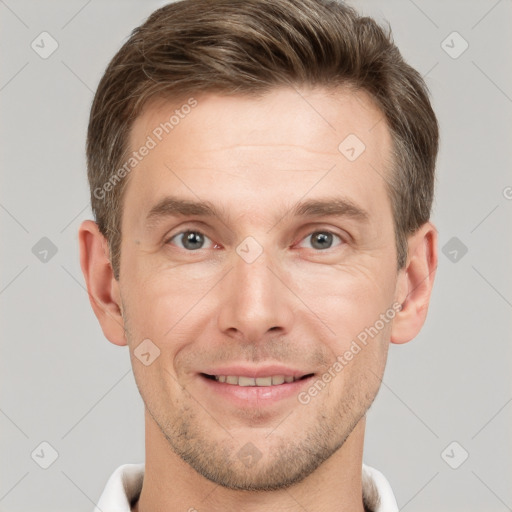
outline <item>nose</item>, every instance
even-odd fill
[[[220,331],[230,336],[252,344],[263,341],[270,335],[274,336],[278,334],[285,335],[289,333],[293,324],[293,301],[297,300],[288,287],[287,279],[280,275],[277,265],[273,263],[264,250],[256,260],[250,263],[246,261],[235,252],[233,259],[233,268],[221,282],[219,291],[220,309],[218,319]]]

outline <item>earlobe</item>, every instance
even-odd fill
[[[87,220],[81,223],[79,233],[80,263],[85,280],[91,305],[106,338],[116,345],[127,345],[125,334],[120,301],[119,283],[115,280],[109,258],[107,241],[98,228],[97,224],[91,220]]]
[[[396,344],[405,343],[413,339],[420,331],[425,321],[438,262],[437,247],[437,230],[431,222],[427,222],[418,229],[408,240],[408,255],[406,268],[401,271],[397,288],[397,300],[403,307],[394,319],[391,334],[391,342]]]

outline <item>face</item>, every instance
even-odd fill
[[[382,115],[363,92],[279,89],[258,98],[205,94],[175,105],[161,100],[149,104],[131,131],[131,150],[152,146],[129,175],[124,201],[119,288],[125,329],[136,382],[151,418],[174,451],[202,475],[225,487],[243,489],[276,489],[300,481],[339,449],[364,416],[377,393],[386,359],[397,292],[396,252],[391,204],[385,187],[392,141]],[[171,128],[161,129],[178,109]]]

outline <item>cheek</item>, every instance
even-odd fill
[[[386,324],[380,331],[369,328],[361,331],[364,337],[360,335],[352,338],[349,342],[337,347],[335,362],[331,366],[331,373],[335,373],[337,382],[336,389],[340,396],[354,396],[359,402],[369,404],[374,398],[380,387],[385,368],[389,344],[390,324]]]
[[[330,366],[326,371],[334,376],[333,380],[334,386],[329,386],[335,402],[350,395],[359,402],[367,403],[373,399],[380,385],[386,362],[392,323],[396,311],[393,307],[394,291],[394,283],[391,278],[386,282],[379,278],[379,273],[369,272],[367,268],[368,267],[335,272],[331,274],[303,277],[301,289],[309,295],[304,295],[304,301],[318,316],[324,325],[328,326],[330,335],[324,339],[330,354]],[[391,275],[384,273],[380,276]]]
[[[205,278],[200,280],[192,279],[183,272],[156,271],[143,276],[135,273],[131,274],[129,283],[125,283],[123,291],[123,303],[126,307],[128,323],[127,327],[131,352],[136,356],[144,350],[143,343],[148,344],[151,353],[158,353],[158,359],[154,362],[154,367],[160,367],[160,377],[154,372],[145,372],[144,375],[150,375],[152,379],[172,380],[171,374],[180,378],[188,371],[189,367],[179,368],[176,362],[178,356],[183,349],[190,345],[194,346],[206,327],[205,323],[215,314],[214,310],[205,310],[209,301],[202,299],[215,282]],[[133,360],[134,365],[140,366],[139,361]],[[157,348],[152,348],[153,343]]]
[[[163,426],[171,416],[180,415],[182,411],[187,409],[186,398],[183,394],[183,390],[176,378],[167,367],[165,354],[162,352],[160,356],[152,362],[149,366],[145,366],[133,355],[132,364],[135,381],[140,394],[146,407],[154,418]],[[175,412],[170,416],[169,411]]]
[[[280,300],[285,301],[296,316],[296,327],[315,324],[331,338],[330,349],[336,355],[342,354],[353,340],[378,320],[380,315],[390,308],[394,295],[393,266],[396,262],[383,249],[376,254],[362,254],[354,256],[347,264],[325,264],[308,261],[283,262],[279,271],[282,280],[293,292],[284,287]],[[123,247],[125,257],[123,270],[130,269],[123,284],[123,295],[127,297],[130,314],[130,327],[135,345],[148,337],[168,353],[177,353],[218,316],[221,307],[233,307],[229,294],[237,290],[228,287],[218,297],[218,281],[227,270],[223,265],[199,263],[195,264],[170,265],[166,258],[152,257]],[[227,286],[237,286],[234,282]]]
[[[124,291],[129,301],[133,327],[137,328],[139,333],[147,336],[152,335],[160,339],[181,318],[185,316],[187,312],[201,297],[206,281],[204,276],[195,279],[186,268],[178,266],[174,268],[164,267],[158,267],[149,264],[153,258],[149,256],[141,256],[132,260],[129,274],[124,284]],[[127,257],[125,269],[130,263]]]
[[[367,267],[361,267],[355,268],[334,268],[326,269],[322,272],[304,272],[297,276],[294,283],[302,300],[328,328],[331,333],[338,341],[340,350],[344,348],[347,342],[355,338],[366,329],[372,326],[391,309],[394,297],[395,281],[389,277],[386,283],[380,276],[389,276],[390,272],[369,271]],[[382,331],[389,323],[382,325],[379,321],[378,330]]]

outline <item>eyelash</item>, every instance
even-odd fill
[[[197,229],[186,229],[172,235],[166,239],[164,243],[167,245],[175,238],[180,235],[187,233],[196,233],[202,235],[206,239],[210,240],[208,236],[201,231]],[[316,233],[328,234],[332,235],[340,240],[342,245],[346,243],[342,236],[334,232],[327,229],[316,229],[316,230],[309,232],[310,233],[300,240],[302,241]],[[326,252],[335,248],[331,247],[324,250],[314,250],[319,253]],[[188,250],[184,248],[180,248],[187,252],[193,253],[201,250],[202,249],[192,250]],[[212,243],[216,243],[212,241]]]

